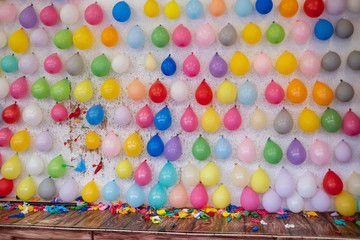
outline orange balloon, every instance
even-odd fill
[[[282,0],[279,6],[279,11],[282,16],[289,18],[293,16],[297,13],[299,6],[297,0]]]
[[[328,106],[332,101],[334,97],[334,94],[331,88],[325,84],[319,81],[316,81],[314,85],[313,92],[313,98],[316,103],[321,106]]]
[[[305,101],[305,100],[307,96],[307,89],[303,82],[298,79],[293,79],[289,84],[286,91],[287,97],[289,100],[291,102],[295,104],[299,104]]]
[[[225,13],[226,9],[226,5],[224,0],[212,0],[211,4],[210,2],[209,10],[211,14],[212,15],[216,17],[222,16]]]
[[[129,98],[130,98],[135,101],[137,101],[141,100],[145,97],[146,93],[146,88],[144,84],[137,78],[135,78],[129,85],[127,90]]]
[[[104,29],[101,35],[101,40],[103,44],[107,47],[112,47],[116,45],[118,41],[118,33],[115,28],[111,25],[110,26]]]

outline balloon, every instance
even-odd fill
[[[120,141],[113,131],[110,131],[104,139],[101,147],[104,154],[109,157],[114,157],[118,155],[120,153],[121,149],[121,145]]]
[[[98,105],[93,106],[89,109],[88,110],[86,114],[86,119],[88,123],[92,125],[96,125],[101,124],[104,119],[104,112],[102,107],[100,104]]]
[[[200,63],[199,61],[193,53],[192,53],[184,60],[183,65],[183,71],[186,76],[191,77],[195,77],[199,74],[200,70]]]
[[[219,86],[217,90],[217,97],[219,100],[221,102],[225,104],[229,104],[235,101],[237,93],[237,89],[236,89],[235,85],[226,79],[219,85]]]
[[[54,178],[58,178],[63,176],[65,174],[66,170],[66,163],[62,155],[58,155],[49,162],[47,170],[49,175]]]
[[[36,154],[31,157],[31,158],[27,160],[26,167],[26,171],[27,169],[28,174],[33,175],[39,175],[43,172],[45,164],[44,163],[42,159]]]
[[[18,63],[18,67],[19,69],[23,74],[30,75],[34,74],[37,71],[39,63],[34,53],[30,54],[28,54],[21,57]]]
[[[285,95],[283,88],[278,84],[272,80],[265,90],[265,97],[267,101],[271,104],[279,104],[284,99]]]
[[[92,61],[91,66],[91,70],[94,75],[98,77],[103,77],[107,75],[109,73],[111,64],[107,57],[103,54],[101,54]]]
[[[92,82],[88,79],[87,79],[77,84],[74,90],[74,97],[80,102],[88,102],[92,97],[93,93],[93,89],[91,83]]]
[[[310,17],[312,18],[316,18],[320,16],[323,12],[325,7],[324,1],[322,0],[307,0],[304,2],[304,6],[303,6],[305,14]]]
[[[353,51],[348,55],[347,62],[348,66],[353,70],[360,70],[360,51],[355,50]]]
[[[207,205],[208,201],[208,195],[204,186],[202,183],[198,183],[194,189],[192,191],[190,197],[190,201],[193,207],[197,209],[201,209],[205,207]]]
[[[208,47],[209,46],[215,41],[216,35],[214,30],[212,26],[208,23],[207,23],[203,25],[196,31],[196,39],[199,45],[204,47]]]
[[[84,14],[84,17],[87,23],[91,25],[97,25],[101,23],[103,19],[103,11],[101,7],[99,6],[97,2],[94,3],[86,7]]]
[[[116,171],[117,176],[122,179],[126,179],[130,177],[132,174],[133,168],[131,163],[128,159],[124,159],[117,164]]]
[[[165,15],[170,19],[175,19],[179,16],[180,10],[179,6],[176,2],[175,0],[172,0],[165,6],[164,11]]]
[[[276,63],[276,68],[279,73],[285,75],[289,75],[295,71],[297,67],[297,61],[294,55],[291,53],[287,51],[285,51],[285,52],[281,54]]]
[[[16,179],[21,173],[21,163],[18,155],[17,153],[15,154],[2,164],[1,171],[2,176],[6,179],[11,180]]]
[[[277,144],[274,142],[269,138],[268,138],[267,142],[263,151],[263,154],[266,161],[271,164],[275,164],[279,163],[282,159],[283,155],[282,151],[278,144]]]
[[[281,15],[288,18],[292,17],[297,13],[299,6],[297,0],[282,0],[279,5],[279,11]]]
[[[78,9],[76,5],[71,3],[68,3],[61,8],[60,13],[60,18],[63,23],[67,25],[71,25],[75,24],[78,20],[80,16],[79,10]]]
[[[226,129],[233,131],[238,129],[241,125],[242,119],[240,113],[236,107],[237,106],[235,106],[228,110],[224,116],[223,122]]]
[[[352,36],[352,35],[354,31],[354,25],[348,20],[343,18],[339,20],[338,20],[335,27],[335,35],[340,38],[342,39],[346,39]]]
[[[27,81],[25,76],[24,76],[15,80],[10,86],[9,91],[11,96],[16,99],[20,99],[25,97],[27,93],[28,89],[28,86]]]
[[[264,75],[270,72],[272,67],[272,62],[270,58],[270,57],[265,54],[261,52],[259,54],[255,56],[253,64],[254,70],[258,73]]]
[[[59,73],[62,69],[62,62],[57,53],[54,53],[50,55],[45,59],[43,64],[45,71],[51,74],[55,74]]]
[[[88,148],[93,150],[98,148],[100,145],[101,140],[100,139],[99,135],[95,132],[94,131],[90,131],[86,136],[85,139],[85,143]]]
[[[317,211],[322,212],[327,212],[330,207],[330,200],[329,196],[325,193],[323,189],[318,189],[316,194],[312,197],[311,202],[313,208]]]
[[[206,140],[200,135],[196,140],[193,145],[192,148],[192,153],[195,159],[202,161],[208,159],[209,155],[210,157],[211,151],[210,146]]]
[[[311,110],[305,107],[301,113],[298,120],[300,128],[305,132],[315,132],[318,128],[320,124],[320,121],[317,115]]]
[[[153,71],[155,70],[157,65],[156,60],[152,55],[150,52],[149,52],[145,60],[145,68],[149,71]]]
[[[171,114],[167,106],[166,106],[157,113],[156,114],[154,118],[154,124],[156,128],[163,131],[168,129],[171,126],[172,120]]]
[[[73,43],[75,47],[81,50],[85,50],[91,47],[91,46],[93,42],[93,37],[91,31],[84,25],[76,30],[73,35]]]
[[[283,108],[275,117],[273,125],[276,132],[280,134],[286,134],[290,132],[292,130],[293,126],[293,120],[289,112],[284,108]]]
[[[0,20],[4,22],[11,22],[15,20],[17,14],[17,10],[15,5],[12,3],[8,4],[3,4],[0,8]]]
[[[13,189],[13,181],[11,180],[5,179],[7,178],[3,178],[1,179],[0,180],[0,195],[1,197],[5,197],[11,193]]]
[[[224,0],[212,0],[209,6],[209,8],[210,14],[216,17],[222,16],[225,13],[226,9],[226,5]]]
[[[267,14],[272,10],[273,6],[272,0],[257,0],[255,5],[257,12],[263,15]]]
[[[102,31],[101,37],[101,41],[105,47],[111,47],[115,46],[118,41],[118,34],[115,28],[111,25],[110,26],[106,28]]]
[[[210,104],[213,98],[213,93],[210,87],[207,83],[206,83],[205,78],[197,88],[195,93],[195,97],[197,102],[202,105],[206,105]]]
[[[295,182],[292,176],[286,169],[287,168],[282,167],[277,177],[275,184],[275,190],[277,194],[281,197],[286,198],[293,197],[291,196],[295,193],[298,194],[295,191]]]
[[[3,78],[1,78],[0,81],[0,99],[1,99],[5,98],[8,94],[9,93],[9,89],[10,87],[8,82],[7,79]]]
[[[124,150],[127,155],[131,157],[135,157],[139,155],[142,151],[143,147],[143,143],[141,138],[137,132],[135,132],[133,133],[127,137],[127,138],[124,142]]]
[[[216,208],[220,208],[224,209],[225,208],[229,205],[231,200],[229,190],[221,183],[217,188],[213,194],[212,197],[212,201]]]
[[[140,186],[144,186],[148,184],[151,180],[152,176],[151,170],[147,163],[147,160],[144,160],[137,168],[134,173],[134,178],[136,183]]]
[[[212,161],[208,162],[203,168],[200,173],[200,180],[203,185],[210,187],[215,186],[218,182],[220,177],[220,173],[218,168],[214,162]]]
[[[160,25],[154,29],[151,35],[151,38],[152,42],[156,47],[161,48],[165,47],[168,43],[170,38],[168,31],[161,25]]]
[[[337,174],[329,169],[327,173],[325,175],[323,181],[323,187],[326,193],[332,195],[336,195],[340,194],[343,189],[343,183],[342,181]]]
[[[131,10],[128,4],[124,1],[119,1],[119,2],[115,4],[112,10],[112,14],[115,20],[119,22],[123,22],[127,21],[130,17],[131,13]]]
[[[303,82],[295,78],[289,84],[286,91],[287,97],[289,100],[291,102],[295,104],[299,104],[306,100],[307,94],[307,89]]]
[[[267,118],[264,112],[262,111],[261,111],[257,106],[255,110],[252,114],[251,119],[251,124],[254,128],[259,130],[264,128],[266,126]]]
[[[40,19],[43,24],[47,26],[53,26],[57,24],[59,20],[59,15],[55,7],[54,8],[53,4],[52,4],[48,6],[43,8],[40,13]]]
[[[198,169],[190,162],[181,169],[181,181],[186,185],[190,186],[194,186],[199,183],[200,179],[200,174]]]
[[[182,154],[182,147],[180,139],[177,134],[176,136],[173,137],[165,144],[163,153],[166,159],[170,161],[174,161],[178,159],[179,159]]]
[[[167,162],[161,170],[159,174],[159,182],[161,185],[162,186],[167,188],[172,186],[175,185],[175,184],[177,180],[177,173],[175,169],[171,163],[169,162]]]
[[[151,18],[156,17],[159,13],[159,7],[158,3],[154,0],[147,0],[147,1],[144,6],[144,11],[145,15]]]
[[[13,135],[11,131],[8,127],[4,128],[1,128],[0,131],[0,147],[5,147],[9,146],[12,136]]]
[[[185,8],[186,14],[190,19],[199,19],[203,14],[203,7],[202,3],[198,0],[190,0],[186,5],[186,10]]]
[[[136,25],[128,32],[127,37],[127,43],[131,48],[136,49],[142,48],[144,45],[145,40],[145,36],[143,30],[137,25]]]
[[[335,16],[339,15],[345,11],[347,5],[346,1],[333,0],[329,0],[325,2],[325,9],[330,15],[334,15]]]
[[[22,113],[22,118],[24,122],[30,126],[36,126],[40,124],[43,118],[43,114],[41,109],[39,105],[35,102],[34,102],[29,105],[25,107]]]
[[[280,24],[273,22],[268,28],[266,34],[266,36],[269,42],[275,44],[281,43],[283,40],[285,36],[285,32],[283,28]]]
[[[259,193],[263,193],[267,191],[270,185],[270,181],[268,176],[264,170],[259,166],[255,173],[252,175],[251,180],[251,187],[255,192]]]
[[[259,26],[253,23],[248,23],[243,30],[242,35],[245,42],[249,44],[254,44],[258,43],[261,39],[262,34],[261,30]],[[268,1],[266,0],[259,0],[262,1]]]
[[[351,216],[355,214],[356,212],[356,202],[354,198],[347,192],[345,190],[341,190],[343,191],[338,195],[335,198],[335,205],[336,209],[341,215],[346,216]]]
[[[232,24],[228,23],[225,27],[222,28],[218,35],[219,39],[219,41],[222,45],[227,46],[231,46],[236,42],[237,38],[237,34],[236,30]]]
[[[256,150],[253,142],[246,136],[244,140],[240,143],[238,147],[237,152],[238,159],[244,162],[249,162],[254,160],[256,156]]]
[[[54,121],[58,122],[62,122],[66,120],[68,116],[68,112],[65,106],[61,104],[57,103],[56,103],[52,109],[51,112],[51,116]]]
[[[43,47],[47,45],[49,38],[49,37],[47,33],[44,28],[40,28],[33,30],[30,34],[30,42],[36,47]]]
[[[2,70],[6,73],[11,73],[17,71],[18,67],[18,62],[13,53],[12,55],[8,55],[2,58],[0,62],[0,66]]]
[[[240,201],[241,205],[245,210],[250,211],[255,211],[258,207],[260,203],[260,200],[258,194],[251,188],[247,186],[246,185],[242,192],[240,197]]]
[[[177,68],[176,65],[175,61],[171,58],[171,54],[169,54],[169,56],[162,62],[161,66],[161,70],[163,74],[167,76],[171,76],[175,73]]]
[[[334,32],[334,29],[331,23],[328,21],[324,19],[319,19],[315,26],[314,31],[315,36],[320,40],[326,40],[330,39]]]
[[[241,17],[245,17],[251,14],[252,10],[253,10],[253,6],[251,1],[249,0],[237,0],[235,6],[235,11],[237,15]]]
[[[188,201],[188,196],[185,187],[181,184],[183,183],[178,183],[172,190],[170,193],[169,197],[169,201],[172,207],[179,208],[184,208],[186,205]]]
[[[56,187],[54,181],[50,176],[49,178],[45,178],[40,184],[38,187],[38,193],[39,197],[46,200],[50,200],[54,198],[56,193]]]
[[[2,115],[2,119],[5,123],[10,124],[16,123],[19,120],[20,116],[20,110],[17,104],[15,103],[9,106],[4,109],[3,108]]]
[[[220,126],[220,119],[218,115],[211,105],[205,112],[202,117],[201,122],[203,129],[208,132],[213,132],[217,131]]]
[[[354,171],[352,173],[347,180],[347,184],[349,193],[353,195],[359,196],[360,194],[360,174]]]
[[[135,208],[140,206],[144,203],[145,199],[145,195],[143,190],[140,186],[135,183],[127,190],[126,197],[126,201],[131,207]]]
[[[102,191],[102,194],[105,200],[108,201],[112,201],[116,200],[116,199],[119,195],[119,188],[115,181],[116,180],[111,180],[113,181],[109,181],[104,187]]]
[[[102,97],[107,100],[112,100],[116,99],[119,96],[120,92],[120,87],[117,81],[113,78],[107,78],[109,79],[105,80],[101,86],[100,91]]]
[[[126,72],[129,67],[130,64],[128,56],[127,56],[123,54],[120,54],[114,57],[111,63],[111,65],[112,69],[117,73],[121,74],[122,73]]]
[[[65,202],[70,202],[74,201],[77,196],[78,198],[78,192],[79,192],[77,183],[75,181],[72,177],[65,182],[59,190],[59,195],[62,201]]]
[[[301,175],[298,179],[297,186],[297,192],[301,197],[306,198],[313,198],[317,191],[316,181],[313,175],[308,171],[307,171]]]
[[[23,130],[18,132],[13,135],[10,142],[10,145],[13,150],[17,152],[21,152],[26,150],[29,147],[30,143],[30,137],[26,129]]]
[[[247,57],[242,53],[238,51],[236,51],[232,58],[230,62],[230,68],[233,73],[238,76],[240,76],[244,75],[249,71],[250,67],[250,63]]]
[[[216,53],[210,62],[209,66],[209,70],[212,76],[213,76],[217,78],[221,78],[226,75],[228,68],[227,64],[223,58],[217,53]]]
[[[360,5],[358,1],[354,0],[348,0],[347,3],[347,10],[348,10],[353,13],[360,13]]]
[[[120,126],[124,126],[128,124],[131,120],[132,116],[130,111],[129,110],[126,106],[120,106],[115,110],[114,117],[114,122]]]
[[[329,105],[332,101],[334,97],[333,91],[332,91],[330,87],[323,83],[319,81],[316,81],[314,85],[313,92],[313,98],[316,103],[321,106],[325,106]]]
[[[190,90],[186,82],[185,82],[181,80],[177,80],[171,84],[170,94],[173,100],[174,100],[177,102],[183,102],[188,99]]]
[[[151,86],[149,89],[149,96],[152,101],[156,103],[160,103],[163,102],[166,98],[167,94],[167,90],[165,86],[161,83],[159,79],[157,79]]]
[[[292,38],[297,42],[299,43],[303,43],[307,41],[309,38],[311,34],[311,31],[309,25],[305,22],[298,20],[296,20],[296,21],[292,28],[290,33]]]
[[[291,212],[298,213],[302,211],[304,207],[304,199],[295,191],[291,196],[286,199],[286,202],[288,207]]]
[[[250,183],[250,176],[247,170],[241,166],[236,163],[231,173],[231,183],[237,187],[243,188]],[[245,190],[244,188],[243,192]]]
[[[335,71],[340,67],[341,63],[341,59],[339,55],[335,52],[329,51],[323,56],[321,62],[321,66],[324,70],[329,71]]]
[[[58,31],[54,36],[53,41],[55,46],[60,49],[67,49],[71,47],[73,42],[72,43],[73,36],[70,30],[68,28]]]
[[[336,159],[341,162],[348,162],[351,160],[353,153],[352,155],[352,150],[348,143],[343,139],[336,145],[336,146],[334,150],[334,154]]]
[[[215,146],[215,152],[216,156],[220,158],[221,159],[226,159],[230,157],[232,153],[232,148],[229,142],[222,136],[221,137],[217,142]]]
[[[287,150],[287,158],[289,161],[290,162],[295,165],[299,165],[303,163],[306,159],[307,154],[305,149],[301,143],[298,139],[294,138],[294,139],[290,144]]]
[[[146,93],[146,89],[143,83],[137,78],[135,78],[130,84],[127,89],[128,95],[131,99],[135,101],[139,101],[143,99],[145,97]]]
[[[262,204],[265,210],[271,213],[274,213],[280,210],[281,206],[281,200],[280,196],[272,189],[270,187],[267,191],[263,196],[262,200]]]
[[[26,34],[22,28],[16,31],[11,34],[8,40],[8,45],[11,50],[16,53],[21,53],[25,52],[28,48],[29,44],[29,40]]]
[[[153,114],[152,114],[151,110],[148,105],[145,105],[144,107],[140,109],[136,115],[136,123],[137,123],[139,127],[143,128],[147,128],[151,126],[153,124],[154,118]]]
[[[251,105],[255,102],[257,97],[257,93],[256,86],[247,80],[239,87],[237,95],[238,99],[242,104],[247,105]]]
[[[357,136],[360,132],[360,118],[353,112],[352,112],[350,108],[348,112],[347,112],[343,118],[342,127],[343,132],[347,135],[350,136]]]
[[[20,199],[25,201],[29,200],[35,195],[36,191],[36,185],[34,181],[31,176],[29,176],[25,178],[17,185],[16,194]]]
[[[164,149],[164,144],[162,140],[158,134],[156,134],[151,138],[147,144],[147,151],[149,155],[153,157],[157,157],[161,155],[163,153]]]
[[[97,185],[94,180],[93,178],[92,181],[88,182],[84,187],[82,190],[82,191],[81,195],[84,201],[90,203],[96,201],[99,195],[99,190]]]
[[[310,158],[315,164],[320,165],[324,165],[330,161],[331,157],[331,155],[329,147],[324,143],[316,139],[316,140],[312,145],[310,149]]]
[[[65,66],[66,72],[72,76],[76,76],[81,74],[83,72],[84,68],[84,63],[79,53],[77,53],[73,55],[66,61]]]
[[[155,208],[159,208],[163,207],[166,203],[167,199],[167,195],[165,190],[160,183],[157,183],[150,191],[148,196],[148,200],[150,205]]]
[[[341,116],[333,109],[328,107],[325,111],[321,117],[321,124],[322,126],[326,131],[331,133],[336,132],[341,128],[342,122]]]

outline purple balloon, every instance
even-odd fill
[[[210,72],[214,77],[219,78],[223,77],[227,73],[228,69],[227,63],[225,61],[217,52],[212,59],[209,65],[209,68]]]
[[[52,146],[52,142],[53,144],[51,133],[50,135],[49,131],[43,131],[36,136],[35,141],[35,146],[38,151],[42,152],[46,152],[50,150]]]
[[[25,28],[32,28],[36,25],[37,21],[37,16],[32,4],[31,5],[22,10],[22,11],[19,15],[19,21],[21,25]]]
[[[300,141],[295,138],[294,139],[289,146],[287,150],[287,157],[289,161],[290,162],[295,165],[299,165],[305,161],[306,159],[306,151]]]
[[[164,147],[164,151],[163,153],[166,159],[170,161],[173,161],[178,160],[182,153],[182,146],[180,140],[180,139],[177,134],[167,142]]]

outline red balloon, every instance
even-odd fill
[[[213,98],[213,93],[211,89],[204,79],[201,83],[196,90],[195,95],[196,100],[199,104],[203,105],[207,105],[210,104]]]
[[[1,179],[0,180],[0,197],[4,197],[10,194],[13,189],[13,180],[10,180],[3,178]]]
[[[56,104],[52,109],[51,112],[51,116],[54,121],[58,122],[62,122],[66,120],[68,116],[68,112],[65,106],[61,104],[57,103]]]
[[[19,120],[20,116],[20,110],[17,104],[15,103],[5,108],[2,113],[2,118],[5,123],[10,124],[16,123]]]
[[[303,7],[304,7],[304,11],[306,15],[310,17],[315,18],[319,17],[323,12],[325,7],[324,1],[322,0],[306,0]]]
[[[11,139],[13,135],[13,134],[9,128],[3,128],[1,129],[0,130],[0,147],[5,147],[9,146]]]
[[[342,123],[342,129],[345,134],[349,136],[357,136],[360,132],[360,118],[353,112],[352,112],[350,108],[349,110],[345,115],[343,118]]]
[[[157,79],[154,84],[153,83],[149,90],[149,96],[152,101],[156,103],[160,103],[164,101],[166,99],[167,95],[167,90],[165,86],[161,83],[159,79]]]
[[[324,175],[323,183],[323,187],[326,193],[327,193],[330,195],[336,195],[340,194],[343,189],[343,183],[339,176],[336,173],[329,169],[325,176]]]

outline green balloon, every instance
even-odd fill
[[[207,141],[200,135],[196,140],[193,145],[192,149],[192,153],[195,158],[196,159],[201,161],[205,160],[210,156],[211,150],[209,145]]]
[[[283,40],[285,36],[285,32],[282,26],[274,22],[268,27],[266,34],[267,38],[270,43],[277,44],[283,41]]]
[[[70,84],[68,78],[64,78],[53,85],[50,90],[50,94],[53,99],[58,102],[61,102],[69,98],[70,94]]]
[[[73,43],[72,39],[73,39],[72,33],[71,33],[69,29],[64,29],[59,31],[54,35],[53,41],[56,47],[60,49],[66,49],[71,47]]]
[[[283,155],[283,153],[279,145],[274,142],[269,138],[264,149],[263,154],[266,161],[271,164],[275,164],[279,163],[282,159]]]
[[[101,54],[101,55],[97,57],[92,61],[91,66],[91,70],[94,75],[99,77],[103,77],[107,75],[109,73],[111,64],[107,57],[103,54]]]
[[[161,25],[158,26],[158,27],[154,29],[151,36],[152,42],[156,47],[161,48],[165,47],[168,43],[170,38],[168,31]]]
[[[62,155],[58,155],[58,156],[52,159],[48,165],[48,174],[53,178],[57,178],[61,177],[65,174],[66,170],[66,164],[64,158],[63,159]]]
[[[31,92],[34,97],[38,99],[43,99],[49,96],[50,91],[50,87],[45,77],[42,77],[35,81],[31,88]]]
[[[342,126],[342,119],[338,112],[333,109],[328,107],[324,112],[321,117],[321,126],[328,132],[333,133],[338,131]]]

